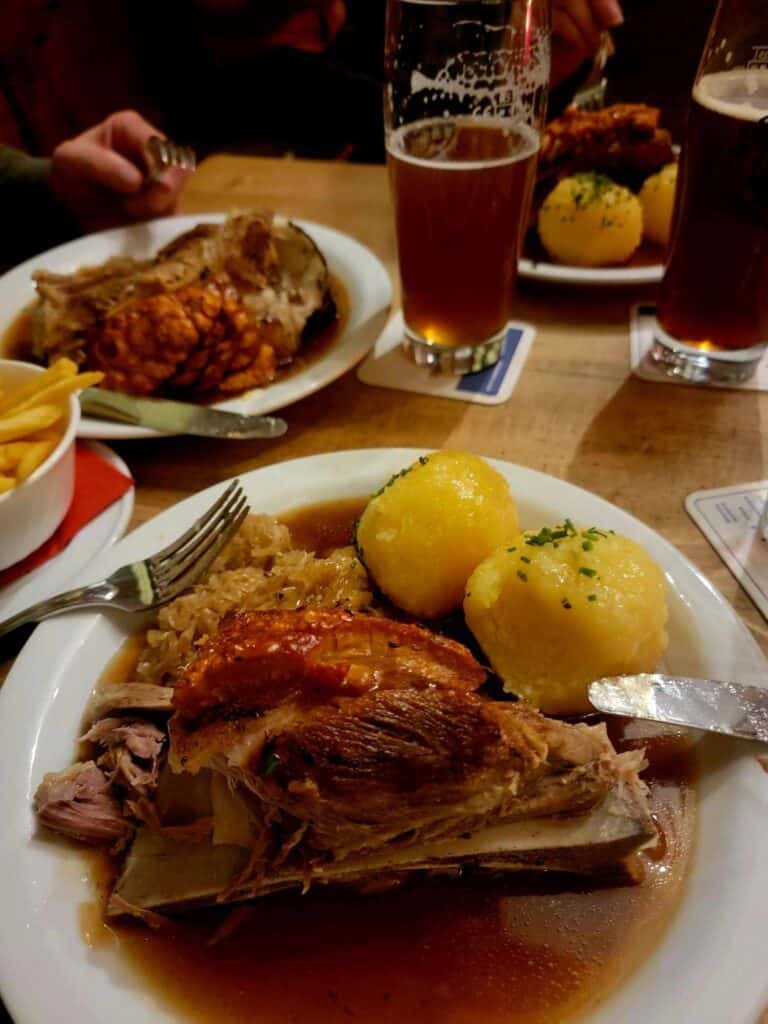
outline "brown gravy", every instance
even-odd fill
[[[279,367],[274,383],[293,376],[318,361],[331,349],[341,336],[348,322],[350,309],[349,298],[344,284],[335,275],[330,275],[330,290],[337,308],[337,316],[327,325],[314,333],[303,342],[296,356],[290,364]],[[36,362],[33,353],[33,321],[31,308],[27,307],[19,312],[0,338],[0,358],[5,358]],[[221,397],[213,397],[211,402],[220,401]],[[233,395],[226,395],[229,400]]]
[[[682,897],[693,852],[695,825],[695,766],[693,754],[680,734],[658,731],[632,724],[611,729],[617,747],[645,745],[650,766],[645,775],[660,836],[655,847],[638,855],[640,884],[594,883],[563,875],[524,874],[502,877],[422,880],[379,896],[316,890],[304,895],[275,895],[237,912],[245,918],[229,936],[211,946],[210,939],[232,910],[218,909],[190,914],[157,933],[135,924],[103,925],[91,905],[81,908],[82,936],[94,950],[110,945],[138,972],[162,1004],[181,1019],[208,1024],[321,1024],[551,1024],[572,1019],[604,999],[636,969],[660,939]],[[363,501],[355,499],[296,510],[281,517],[292,529],[297,544],[319,551],[348,543]],[[132,671],[139,650],[135,640],[117,656],[104,678],[114,682]],[[103,863],[93,875],[103,889],[109,869]]]

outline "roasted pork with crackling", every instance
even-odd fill
[[[293,223],[263,211],[232,216],[224,224],[202,224],[174,240],[150,260],[112,259],[100,266],[62,275],[39,271],[35,276],[39,301],[34,314],[36,355],[47,362],[65,354],[87,368],[104,371],[104,387],[139,395],[162,393],[194,398],[237,393],[273,381],[279,366],[292,360],[311,325],[334,315],[327,266],[315,243]]]
[[[537,168],[538,181],[553,186],[559,179],[581,171],[594,171],[607,174],[629,175],[638,174],[647,175],[675,159],[670,133],[659,126],[660,110],[643,104],[617,104],[595,111],[584,111],[572,106],[567,108],[563,115],[548,124],[543,135]]]
[[[494,702],[477,691],[487,674],[463,646],[419,627],[372,616],[335,611],[244,612],[229,618],[182,672],[173,694],[168,757],[154,792],[155,817],[126,808],[136,832],[108,911],[143,916],[209,903],[249,899],[283,888],[342,882],[366,889],[396,883],[415,870],[457,870],[464,865],[503,870],[526,868],[599,871],[625,858],[655,836],[638,773],[644,765],[641,752],[616,754],[603,727],[551,721],[523,703]],[[102,729],[118,743],[125,741],[112,724]],[[119,791],[126,781],[112,774]]]

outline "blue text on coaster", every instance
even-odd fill
[[[768,479],[750,483],[694,492],[686,500],[686,508],[690,516],[712,545],[738,582],[749,595],[764,617],[768,620],[768,545],[766,541],[763,512],[768,495]]]
[[[392,318],[380,337],[374,349],[358,369],[358,380],[369,385],[488,405],[502,404],[510,397],[527,358],[535,335],[534,327],[525,323],[509,323],[502,356],[495,365],[485,370],[460,376],[437,373],[413,363],[401,347],[403,332],[402,313],[397,313]]]
[[[688,381],[669,376],[655,366],[650,358],[649,353],[653,344],[656,307],[651,304],[637,304],[632,307],[630,325],[630,364],[632,372],[641,379],[664,383],[693,385]],[[763,391],[768,390],[768,352],[764,356],[754,376],[749,380],[739,383],[715,383],[702,385],[708,387]]]

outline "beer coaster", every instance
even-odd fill
[[[768,495],[768,480],[696,492],[688,496],[685,503],[689,515],[715,549],[734,577],[751,598],[763,616],[768,620],[768,548],[763,521],[763,511]]]
[[[664,383],[720,388],[763,391],[768,390],[768,350],[763,357],[755,374],[749,380],[739,383],[693,383],[676,377],[668,376],[653,363],[649,354],[653,344],[656,306],[648,304],[640,304],[632,306],[630,324],[630,362],[632,372],[641,379]]]
[[[509,324],[501,357],[495,365],[484,370],[459,376],[434,372],[427,368],[415,365],[401,349],[403,330],[402,313],[397,313],[392,318],[377,342],[374,349],[358,369],[358,379],[365,384],[481,404],[494,405],[507,401],[513,391],[529,353],[535,334],[534,328],[529,324],[517,322]]]

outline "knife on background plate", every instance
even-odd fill
[[[768,743],[768,689],[735,683],[658,674],[640,674],[599,679],[589,685],[588,694],[591,705],[601,712],[657,722],[680,725]]]
[[[279,417],[235,414],[206,406],[162,399],[140,398],[100,388],[87,388],[80,395],[81,408],[85,414],[130,425],[150,428],[169,434],[180,434],[231,439],[276,438],[287,432],[287,423]]]

